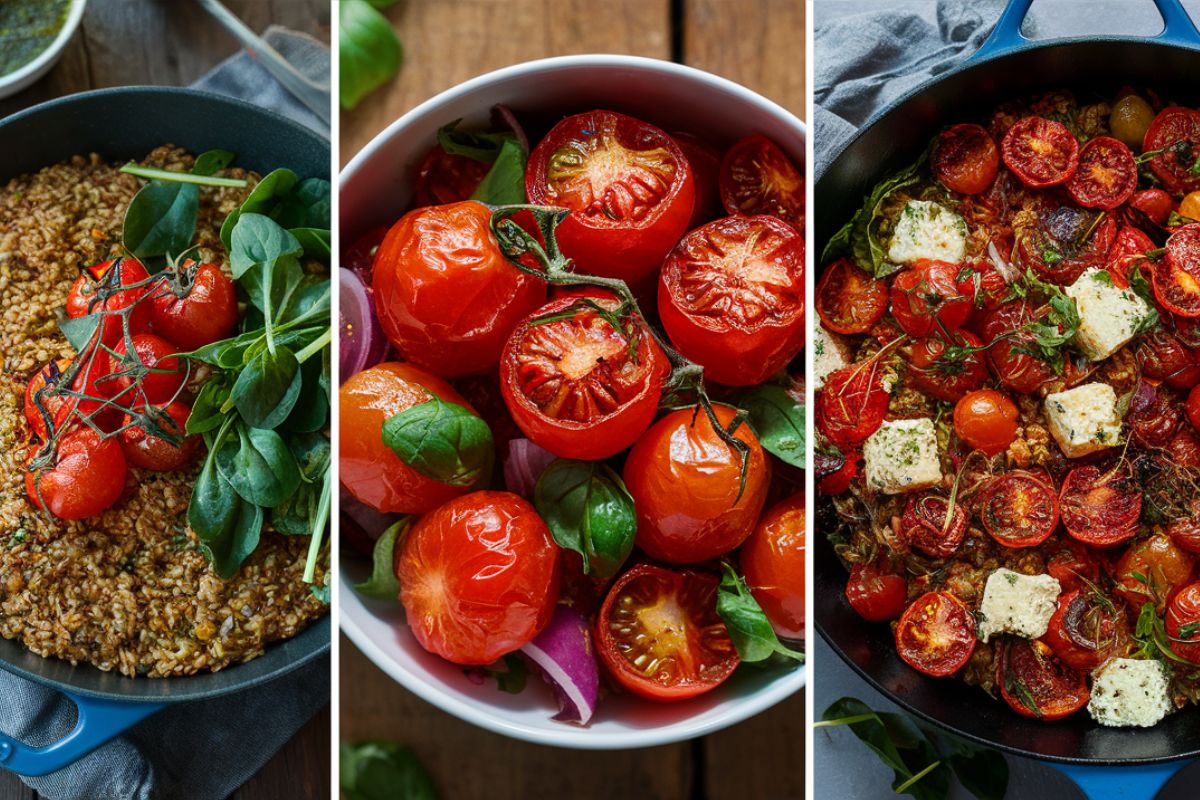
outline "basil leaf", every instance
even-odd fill
[[[742,661],[752,663],[764,661],[777,653],[802,663],[806,660],[804,654],[784,646],[779,640],[764,612],[751,594],[744,580],[728,562],[722,562],[723,577],[717,592],[717,612],[724,622]]]
[[[382,432],[384,444],[394,451],[400,459],[423,475],[453,486],[468,488],[485,485],[490,480],[494,461],[494,443],[490,428],[482,419],[467,409],[434,396],[431,400],[408,408],[385,421]]]
[[[582,556],[584,573],[607,579],[618,572],[633,548],[637,525],[634,502],[619,476],[604,463],[557,459],[542,472],[535,487],[534,504],[539,514],[546,522],[559,546],[575,551]]]
[[[403,55],[401,44],[389,21],[366,0],[341,0],[339,11],[339,50],[340,80],[339,91],[341,107],[351,110],[369,93],[391,79],[399,70]]]
[[[806,455],[805,408],[781,386],[767,384],[755,388],[742,398],[741,405],[748,413],[750,425],[764,448],[787,463],[803,469]]]
[[[222,381],[214,377],[206,382],[197,397],[188,416],[185,427],[187,434],[200,434],[215,430],[222,424],[225,414],[221,411],[221,407],[229,395],[229,389]]]
[[[438,796],[428,773],[410,748],[394,742],[370,741],[353,744],[341,742],[339,756],[339,783],[346,800],[437,800]]]
[[[395,549],[411,522],[409,517],[398,521],[384,531],[375,544],[373,550],[373,567],[371,577],[353,587],[360,593],[370,598],[395,601],[399,597],[400,585],[395,573]]]
[[[301,482],[301,474],[295,458],[285,442],[275,431],[239,427],[237,441],[227,441],[217,450],[217,469],[243,499],[260,506],[270,508],[280,505],[295,493]]]
[[[122,241],[125,248],[140,259],[146,259],[180,253],[190,247],[195,234],[198,208],[199,191],[197,185],[162,181],[150,181],[140,189],[128,206],[124,219]]]
[[[245,422],[254,428],[271,429],[278,427],[289,417],[299,398],[302,385],[302,375],[299,364],[294,354],[287,347],[278,346],[274,354],[265,348],[244,366],[233,387],[231,397]]]
[[[491,205],[524,204],[526,200],[524,175],[526,166],[527,156],[522,146],[514,137],[503,142],[493,165],[470,198]]]
[[[275,262],[289,257],[298,259],[304,252],[296,237],[268,217],[257,213],[248,213],[242,215],[233,229],[231,237],[230,259],[233,277],[240,280],[253,267],[272,266]]]
[[[496,161],[504,143],[516,137],[511,131],[496,133],[488,133],[458,130],[461,118],[455,120],[439,129],[437,133],[438,144],[446,154],[464,156],[481,162],[492,163]]]

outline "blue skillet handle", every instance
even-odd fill
[[[163,704],[119,702],[89,698],[67,694],[78,710],[77,722],[73,730],[64,738],[45,747],[31,747],[0,733],[0,767],[24,776],[39,777],[69,766],[139,722],[163,708]]]
[[[1032,43],[1021,34],[1020,28],[1034,0],[1009,0],[992,32],[972,57],[971,61],[980,61],[1024,47]],[[1173,45],[1195,48],[1200,48],[1200,32],[1189,17],[1180,0],[1153,0],[1164,22],[1163,31],[1150,39]]]
[[[1084,793],[1091,800],[1153,800],[1172,777],[1189,762],[1177,760],[1169,762],[1141,766],[1097,767],[1055,763],[1051,765],[1068,776]]]

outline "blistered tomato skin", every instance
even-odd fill
[[[340,475],[342,484],[359,501],[385,513],[424,513],[463,493],[465,489],[448,485],[422,475],[405,463],[382,441],[382,426],[387,419],[415,405],[428,401],[435,395],[444,401],[470,408],[469,404],[445,381],[412,365],[389,362],[365,370],[348,379],[339,390]]]
[[[502,254],[489,226],[491,212],[482,204],[472,201],[418,209],[403,216],[388,232],[376,254],[373,266],[373,289],[376,311],[385,334],[406,360],[443,378],[486,372],[497,364],[506,339],[523,317],[545,302],[545,283],[514,268]]]
[[[102,342],[111,348],[123,338],[124,332],[123,316],[116,313],[132,306],[133,310],[127,314],[129,333],[136,334],[144,332],[149,328],[151,320],[151,302],[141,299],[146,295],[149,285],[142,285],[151,278],[144,265],[132,257],[121,257],[105,261],[91,267],[74,282],[68,294],[66,309],[68,317],[75,318],[102,311],[109,312],[102,321]],[[108,272],[113,269],[119,269],[118,286],[134,286],[138,288],[123,288],[113,293],[101,305],[96,298],[96,284],[104,280]]]
[[[748,587],[779,635],[791,639],[804,639],[806,519],[804,493],[797,492],[766,511],[753,532],[740,549],[740,564]]]
[[[170,421],[159,418],[158,425],[182,438],[181,444],[176,445],[164,438],[150,434],[144,428],[132,425],[133,419],[130,414],[125,416],[120,437],[122,450],[128,463],[147,470],[164,472],[179,469],[194,459],[201,444],[199,435],[185,436],[186,425],[191,409],[186,404],[176,401],[160,411],[169,416]],[[138,410],[143,414],[149,413],[144,407]]]
[[[25,472],[25,482],[28,499],[37,509],[44,509],[59,519],[76,520],[92,517],[111,507],[120,497],[125,485],[127,465],[118,440],[114,438],[102,439],[92,428],[81,427],[64,435],[58,442],[54,466]]]
[[[475,492],[448,502],[415,522],[405,537],[397,557],[396,574],[401,586],[400,597],[410,629],[424,649],[460,665],[487,665],[527,644],[548,624],[559,595],[559,551],[545,523],[528,502],[510,492]]]
[[[150,320],[154,332],[175,344],[180,350],[189,351],[228,337],[233,333],[239,319],[236,291],[232,280],[216,264],[204,263],[195,266],[190,287],[184,296],[177,296],[172,290],[159,286],[155,287],[149,301],[151,308]],[[190,260],[181,268],[186,271],[194,268]]]
[[[716,435],[705,412],[687,408],[669,414],[653,425],[638,441],[629,454],[624,469],[624,481],[635,502],[638,519],[637,545],[653,558],[670,563],[689,564],[713,559],[739,546],[750,535],[765,503],[771,471],[763,450],[748,425],[742,424],[734,435],[751,447],[744,492],[738,499],[741,455]],[[719,424],[727,427],[736,413],[727,406],[714,406]]]
[[[744,217],[736,216],[712,222],[688,234],[668,256],[659,279],[658,306],[664,328],[677,349],[688,358],[704,366],[707,378],[728,385],[751,385],[761,383],[786,366],[798,354],[805,341],[804,237],[784,222],[769,216]]]

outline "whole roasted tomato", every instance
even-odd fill
[[[559,595],[559,551],[545,523],[529,503],[512,493],[484,491],[457,497],[418,519],[405,536],[396,557],[396,574],[401,586],[400,597],[410,629],[423,648],[459,665],[487,665],[527,644],[548,624]]]
[[[104,314],[100,327],[102,343],[111,348],[124,337],[125,329],[122,319],[127,318],[130,335],[144,332],[149,328],[151,317],[150,303],[143,301],[150,289],[148,272],[140,262],[130,257],[118,257],[90,267],[76,279],[69,290],[66,309],[68,318],[77,318],[92,313]],[[101,301],[98,292],[102,286],[108,298]]]
[[[1025,331],[1025,326],[1038,318],[1031,304],[1023,300],[1014,300],[999,307],[985,318],[981,331],[983,341],[990,346],[987,352],[989,361],[1001,383],[1019,393],[1032,393],[1054,377],[1054,371],[1048,363],[1033,356],[1026,352],[1033,340],[1033,334]]]
[[[908,374],[915,386],[927,395],[950,402],[956,402],[967,393],[980,388],[988,378],[988,370],[983,354],[982,344],[977,336],[965,330],[949,333],[950,344],[942,335],[934,335],[918,340],[913,346],[910,357]]]
[[[805,523],[806,515],[804,494],[801,490],[767,510],[751,535],[740,549],[740,564],[748,587],[779,635],[786,638],[803,639],[805,631]]]
[[[1148,602],[1152,603],[1161,611],[1180,588],[1190,580],[1193,570],[1194,558],[1177,546],[1167,535],[1154,534],[1146,538],[1135,541],[1119,560],[1116,569],[1117,591],[1126,601],[1135,614]]]
[[[991,136],[981,125],[964,123],[952,126],[939,134],[933,151],[932,168],[935,175],[942,184],[953,191],[965,194],[977,194],[986,190],[994,180],[998,172],[1000,157],[999,150]]]
[[[150,419],[164,431],[183,440],[177,445],[163,437],[153,434],[151,424],[136,425],[132,415],[126,414],[120,435],[121,446],[127,462],[135,466],[152,471],[170,471],[179,469],[189,463],[197,454],[202,439],[195,435],[186,436],[186,425],[191,409],[183,402],[173,402],[164,408],[142,407],[137,410],[142,416]]]
[[[859,563],[852,567],[845,591],[846,598],[853,609],[866,620],[879,622],[895,619],[904,611],[907,598],[907,584],[903,575],[883,568],[876,563]]]
[[[100,379],[102,384],[112,382],[107,388],[114,400],[127,408],[146,402],[153,404],[167,404],[176,399],[187,379],[188,371],[185,361],[175,356],[180,349],[169,341],[153,334],[144,333],[131,336],[134,353],[128,356],[126,341],[119,341],[113,349],[108,371],[111,377]]]
[[[31,429],[39,439],[46,440],[50,433],[47,418],[56,431],[69,424],[71,415],[77,408],[79,417],[93,415],[93,421],[99,424],[109,415],[102,411],[102,400],[108,398],[108,387],[103,383],[97,386],[97,380],[107,374],[107,366],[101,367],[107,360],[101,356],[83,359],[70,388],[65,388],[65,377],[72,366],[72,359],[64,358],[46,364],[31,377],[27,384],[24,396],[24,414]],[[93,399],[80,399],[79,394]]]
[[[676,142],[664,132],[644,122],[610,111],[598,110],[565,118],[554,127],[531,152],[525,176],[526,192],[531,203],[568,209],[571,213],[558,228],[558,240],[564,254],[571,257],[580,271],[590,274],[619,278],[633,284],[658,268],[669,251],[685,232],[694,208],[695,188],[690,166]]]
[[[847,258],[840,258],[825,267],[817,284],[815,302],[816,310],[825,328],[838,334],[859,334],[868,332],[883,316],[887,309],[889,293],[887,283],[870,275]]]
[[[921,260],[895,277],[891,289],[892,312],[901,328],[910,335],[922,337],[929,336],[939,330],[957,330],[966,320],[972,309],[972,297],[960,293],[956,279],[961,270],[960,266],[940,261]]]
[[[816,426],[830,441],[844,448],[855,446],[864,441],[880,427],[887,412],[889,393],[885,386],[882,359],[873,358],[867,361],[853,363],[830,374],[817,397],[817,409]]]
[[[506,339],[522,318],[545,302],[545,286],[541,280],[521,272],[506,260],[489,228],[491,210],[479,203],[471,201],[419,209],[406,214],[390,230],[376,253],[373,269],[373,289],[376,311],[385,334],[407,361],[445,378],[487,371],[497,364]]]
[[[960,438],[971,447],[992,456],[1004,451],[1015,439],[1017,431],[1018,409],[1011,399],[1003,393],[992,389],[982,389],[966,393],[956,404],[953,415],[954,430]]]
[[[127,468],[120,444],[115,438],[103,438],[89,427],[79,427],[63,435],[57,446],[52,466],[27,470],[25,480],[28,499],[36,507],[47,511],[59,519],[78,520],[94,516],[109,508],[118,500],[124,488]],[[34,456],[38,448],[32,448],[29,455]]]
[[[1172,651],[1181,658],[1195,664],[1200,664],[1200,582],[1188,584],[1173,598],[1168,606],[1165,620],[1167,633],[1171,640],[1170,646]]]
[[[667,257],[659,281],[658,307],[664,328],[681,354],[705,367],[706,377],[729,386],[759,384],[783,368],[798,354],[805,340],[804,237],[788,225],[771,216],[744,217],[736,216],[714,221],[688,234]]]
[[[754,433],[746,423],[739,426],[733,435],[749,447],[749,458],[743,475],[741,454],[718,436],[702,408],[676,410],[659,420],[635,444],[626,461],[623,476],[635,504],[638,520],[636,544],[653,558],[670,563],[686,564],[703,562],[737,548],[751,533],[765,502],[771,474],[770,465]],[[737,413],[726,405],[713,407],[719,424],[727,429]]]
[[[962,505],[957,503],[952,506],[947,498],[933,493],[909,494],[901,519],[900,528],[900,538],[911,547],[933,558],[945,558],[953,555],[963,542],[967,523],[967,515]]]
[[[236,294],[233,282],[216,264],[208,263],[199,264],[189,259],[169,274],[170,279],[154,286],[150,300],[151,306],[150,322],[155,333],[175,344],[181,350],[190,351],[228,337],[233,333],[239,319]]]

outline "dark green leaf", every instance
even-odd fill
[[[782,387],[777,385],[765,384],[752,390],[742,398],[741,405],[748,413],[750,424],[764,448],[785,462],[801,469],[805,468],[806,446],[805,408]]]
[[[220,380],[213,378],[206,382],[198,395],[186,422],[186,433],[191,434],[205,433],[217,429],[223,423],[225,415],[221,411],[221,407],[229,395],[229,388]]]
[[[331,233],[329,229],[306,227],[295,227],[288,230],[302,246],[305,257],[328,263],[331,253]]]
[[[302,213],[298,224],[291,227],[323,229],[327,232],[330,227],[331,215],[331,182],[321,178],[311,177],[302,180],[291,194]]]
[[[310,358],[301,367],[302,380],[300,394],[290,414],[280,426],[284,430],[302,433],[311,433],[320,430],[327,423],[330,409],[320,384],[320,375],[322,367],[320,359]]]
[[[197,175],[210,176],[229,166],[235,158],[235,154],[230,151],[216,149],[205,152],[196,157],[191,173]]]
[[[355,585],[355,589],[362,594],[375,599],[396,601],[399,597],[400,585],[395,573],[395,550],[397,542],[401,540],[411,520],[406,517],[387,528],[375,543],[373,550],[373,562],[372,575],[367,580]]]
[[[311,484],[302,483],[295,493],[281,504],[272,508],[271,515],[272,526],[277,532],[291,536],[305,536],[310,534],[310,520],[316,508],[319,489]]]
[[[437,133],[437,140],[443,151],[451,155],[459,155],[487,163],[495,162],[504,143],[514,139],[515,135],[510,131],[495,133],[478,132],[457,129],[461,119],[457,119],[439,129]]]
[[[486,485],[490,478],[494,461],[494,443],[490,429],[482,419],[467,409],[434,396],[431,400],[411,407],[386,420],[383,426],[383,441],[400,459],[423,475],[453,486],[468,488]]]
[[[275,431],[239,427],[236,440],[228,440],[218,449],[216,460],[219,472],[242,498],[259,506],[270,508],[280,505],[294,494],[301,482],[301,474],[295,458],[285,441]]]
[[[255,428],[272,429],[281,425],[291,413],[299,398],[302,386],[302,374],[296,356],[288,349],[279,345],[274,354],[265,348],[244,366],[230,394],[245,423]]]
[[[325,436],[318,433],[295,433],[288,437],[287,442],[290,449],[300,470],[302,479],[310,483],[318,483],[329,466],[331,459],[331,446],[329,441]]]
[[[389,21],[365,0],[343,0],[339,5],[339,26],[340,102],[343,108],[352,109],[369,93],[391,79],[399,70],[402,59],[402,46]]]
[[[298,176],[291,169],[281,168],[272,171],[262,178],[251,191],[241,205],[227,216],[220,231],[220,237],[227,251],[232,250],[232,233],[243,214],[253,213],[269,216],[269,212],[279,198],[291,192],[298,182]]]
[[[239,279],[252,268],[274,265],[277,260],[289,258],[298,259],[303,253],[303,248],[293,235],[266,216],[254,213],[243,213],[232,231],[230,252],[231,268],[235,279]]]
[[[219,577],[227,579],[236,574],[241,565],[256,549],[260,538],[264,515],[262,508],[240,498],[216,468],[210,453],[195,486],[188,513],[189,526],[197,533],[202,547],[212,562]]]
[[[524,660],[514,652],[503,657],[500,664],[500,668],[488,670],[491,675],[496,678],[498,688],[502,691],[509,694],[519,694],[526,688],[528,673],[528,668]]]
[[[123,243],[126,249],[141,259],[178,254],[190,247],[195,233],[199,193],[197,185],[152,181],[141,188],[127,208],[123,226]]]
[[[470,198],[489,205],[503,205],[522,204],[526,202],[524,178],[527,156],[521,144],[514,137],[504,141],[493,165]]]
[[[280,324],[279,312],[291,302],[293,292],[298,288],[304,276],[303,270],[298,260],[292,256],[287,256],[245,272],[241,277],[239,282],[253,306],[264,313],[264,321],[269,308],[271,314],[272,328]],[[270,303],[268,307],[268,291]]]
[[[804,661],[804,654],[784,646],[779,640],[764,612],[751,594],[744,580],[728,562],[722,562],[723,576],[717,594],[717,612],[724,622],[742,661],[752,663],[764,661],[776,654],[802,662]]]
[[[412,750],[398,743],[382,741],[370,741],[353,744],[343,742],[340,746],[339,761],[339,781],[346,800],[437,800],[437,794],[429,775]]]
[[[94,340],[96,332],[101,322],[102,315],[97,312],[79,317],[61,319],[58,324],[60,330],[68,341],[77,352],[81,352]]]
[[[607,579],[617,573],[628,557],[633,547],[637,524],[633,500],[619,476],[604,463],[558,459],[550,464],[539,478],[535,488],[534,503],[538,512],[546,522],[559,546],[578,552],[583,557],[584,573]]]

